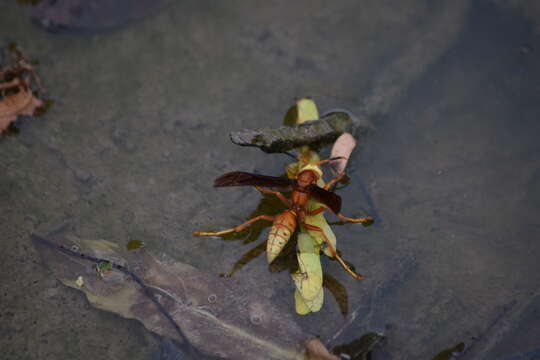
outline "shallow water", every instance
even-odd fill
[[[345,320],[335,299],[327,290],[324,308],[318,313],[296,318],[302,328],[335,345],[347,343],[369,332],[384,332],[387,341],[373,352],[372,359],[427,359],[462,342],[467,346],[462,359],[532,358],[540,347],[539,298],[540,216],[539,74],[539,17],[535,17],[533,2],[514,2],[515,8],[490,1],[448,3],[410,0],[397,4],[378,1],[316,2],[266,2],[255,7],[246,2],[183,1],[148,19],[113,31],[97,33],[49,33],[29,22],[26,9],[14,1],[4,4],[0,17],[0,41],[15,41],[30,57],[40,60],[39,72],[55,104],[44,118],[22,120],[18,136],[0,138],[0,222],[3,250],[0,255],[0,347],[8,359],[112,358],[151,359],[168,350],[140,324],[92,308],[82,294],[62,286],[40,265],[29,235],[69,223],[80,238],[102,238],[123,244],[138,238],[163,259],[183,261],[216,274],[226,273],[248,251],[264,240],[266,230],[253,242],[191,237],[191,231],[226,228],[243,222],[258,206],[260,195],[253,189],[213,189],[214,177],[231,169],[278,175],[292,159],[230,144],[228,131],[278,125],[295,97],[311,95],[323,110],[340,107],[369,116],[377,130],[361,140],[349,168],[350,184],[342,190],[344,214],[359,216],[372,210],[359,183],[370,193],[381,221],[369,228],[351,224],[334,227],[342,254],[367,278],[360,283],[348,276],[334,261],[323,260],[323,269],[347,290],[348,314],[358,316],[338,337],[334,336]],[[287,271],[270,272],[263,253],[235,272],[234,276],[294,311],[293,286]]]

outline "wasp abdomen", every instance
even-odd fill
[[[296,217],[294,212],[289,210],[277,215],[273,223],[273,225],[268,236],[267,245],[267,259],[269,264],[277,257],[289,240],[296,227]]]

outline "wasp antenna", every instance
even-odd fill
[[[323,164],[328,163],[332,161],[341,160],[347,160],[347,158],[339,156],[340,157],[334,157],[327,159],[319,161],[315,163],[313,163],[317,166],[319,166]]]

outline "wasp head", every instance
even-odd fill
[[[300,187],[306,187],[310,185],[315,184],[322,175],[322,172],[318,166],[310,164],[303,167],[300,171],[297,177],[297,182]]]

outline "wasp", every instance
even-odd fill
[[[330,250],[330,254],[337,259],[346,272],[356,279],[362,280],[363,276],[353,271],[347,263],[343,260],[322,229],[318,226],[306,223],[306,216],[313,216],[328,210],[338,217],[342,222],[361,223],[365,225],[373,223],[373,218],[369,216],[355,219],[347,217],[341,214],[341,197],[333,192],[328,190],[345,176],[343,172],[323,187],[318,187],[317,182],[322,176],[320,165],[341,158],[332,158],[305,165],[300,169],[296,178],[292,179],[281,177],[269,176],[237,171],[223,174],[214,181],[214,187],[245,186],[253,186],[263,194],[269,194],[277,196],[287,209],[275,216],[261,215],[251,219],[233,228],[215,232],[194,232],[193,236],[219,236],[244,230],[256,221],[263,220],[272,222],[272,226],[268,236],[267,245],[267,258],[269,265],[276,258],[289,240],[298,225],[307,230],[320,232],[325,243]],[[264,187],[293,189],[289,199],[281,192],[264,188]],[[310,198],[324,205],[310,211],[308,205]]]

